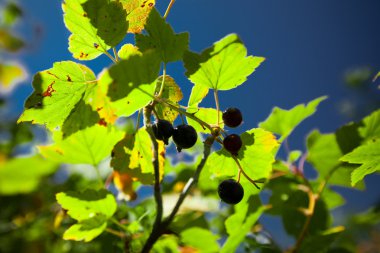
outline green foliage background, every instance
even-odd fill
[[[321,133],[316,129],[307,136],[307,150],[287,150],[285,160],[277,154],[295,128],[303,121],[317,112],[318,105],[328,98],[324,96],[288,109],[275,107],[266,120],[241,134],[243,145],[237,156],[233,156],[219,144],[228,130],[221,120],[218,92],[225,92],[243,85],[249,75],[260,69],[265,57],[248,55],[246,47],[237,34],[228,34],[200,53],[190,51],[189,33],[184,32],[176,33],[166,20],[154,7],[155,1],[125,0],[116,1],[96,0],[66,0],[62,4],[64,22],[71,34],[68,39],[69,49],[75,59],[83,62],[63,61],[52,63],[51,68],[35,73],[33,80],[33,92],[26,101],[24,111],[17,122],[6,122],[1,130],[10,133],[12,139],[0,145],[0,200],[2,204],[0,215],[0,252],[95,252],[100,251],[133,252],[182,252],[280,252],[284,250],[275,242],[259,221],[269,215],[280,217],[285,232],[295,240],[289,252],[357,252],[357,233],[377,231],[379,207],[373,207],[365,213],[355,216],[346,224],[335,225],[330,212],[345,202],[332,186],[363,188],[365,176],[380,171],[380,110],[376,110],[358,122],[348,123],[332,133]],[[156,140],[152,132],[152,119],[163,118],[172,122],[185,121],[199,131],[199,140],[193,148],[182,153],[193,158],[179,163],[172,162],[178,154],[168,152],[162,142]],[[234,207],[220,203],[216,188],[220,181],[227,178],[239,178],[245,192],[243,200]],[[37,153],[27,157],[18,157],[13,151],[23,144],[33,145],[32,124],[43,125],[51,138],[51,144],[37,144]],[[167,73],[167,65],[181,60],[186,68],[185,76],[194,84],[189,98],[184,98],[179,84]],[[17,51],[23,44],[7,30],[0,30],[2,47],[9,51]],[[95,73],[84,64],[104,54],[109,57],[113,64],[100,73]],[[62,167],[74,168],[75,163],[95,172],[95,179],[72,171],[63,181],[56,179],[63,174]],[[5,82],[21,75],[17,67],[3,64],[0,68],[11,74],[4,78]],[[10,25],[18,16],[17,6],[10,4],[7,9],[5,22]],[[204,108],[199,106],[210,91],[215,96],[216,108]],[[308,178],[303,168],[306,162],[311,164],[317,172],[317,178]],[[140,187],[154,189],[153,197],[138,196]],[[128,32],[135,37],[135,45],[121,43]],[[270,193],[269,199],[264,202],[265,191]]]

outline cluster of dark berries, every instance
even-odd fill
[[[180,153],[182,149],[186,149],[190,148],[196,144],[197,138],[197,132],[192,126],[184,124],[178,125],[175,129],[170,122],[166,120],[160,119],[152,126],[154,135],[155,135],[156,139],[161,140],[167,145],[170,137],[173,137],[173,140],[176,145],[178,153],[179,151]]]
[[[218,194],[222,201],[229,204],[236,204],[240,202],[244,196],[244,192],[243,188],[240,183],[233,179],[229,179],[221,182],[218,187]],[[243,119],[240,110],[236,108],[228,108],[223,114],[223,120],[225,125],[229,127],[234,128],[241,124]],[[232,155],[237,156],[239,151],[242,146],[242,141],[239,135],[235,134],[230,134],[225,137],[223,141],[223,145],[225,149],[229,151]]]
[[[234,128],[240,125],[241,124],[243,119],[240,110],[236,108],[228,108],[227,110],[223,112],[223,120],[225,125],[229,127]],[[238,152],[242,146],[242,141],[239,135],[235,134],[230,134],[224,138],[223,144],[224,148],[230,152],[233,155],[237,156]]]

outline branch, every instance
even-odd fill
[[[171,223],[178,211],[181,205],[188,194],[192,186],[198,182],[199,176],[206,162],[209,155],[210,155],[211,147],[214,141],[214,136],[210,136],[205,140],[204,145],[204,154],[203,158],[199,164],[194,174],[187,182],[178,199],[177,202],[169,216],[164,220],[162,224],[166,227],[167,226]]]
[[[316,203],[317,199],[321,196],[329,180],[333,174],[339,167],[339,165],[335,165],[329,172],[325,177],[323,181],[319,185],[317,193],[315,195],[314,193],[311,186],[310,182],[305,178],[304,177],[305,185],[306,189],[304,190],[307,192],[309,200],[309,205],[307,209],[303,211],[306,215],[306,220],[295,244],[295,246],[288,252],[296,253],[297,251],[300,247],[306,235],[313,215],[314,215]]]
[[[167,229],[167,228],[173,220],[179,209],[184,200],[190,191],[192,186],[198,182],[199,176],[204,166],[211,151],[211,147],[214,141],[215,140],[213,136],[209,136],[204,143],[204,156],[198,166],[193,176],[189,179],[179,197],[177,201],[175,206],[170,214],[164,221],[160,222],[159,226],[155,230],[155,226],[152,231],[149,237],[143,248],[142,253],[149,253],[151,249],[155,243],[159,238]]]
[[[147,128],[149,134],[153,144],[153,155],[154,175],[155,179],[154,186],[154,195],[156,203],[156,210],[157,208],[156,217],[153,226],[152,231],[142,251],[148,253],[155,242],[159,238],[154,235],[159,234],[160,230],[163,212],[163,208],[160,184],[159,162],[158,155],[158,144],[155,137],[151,126],[150,119],[152,111],[152,106],[148,106],[144,108],[144,124]]]

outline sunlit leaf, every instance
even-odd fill
[[[25,110],[18,120],[20,122],[30,121],[35,124],[44,124],[51,130],[57,127],[61,127],[64,122],[76,105],[81,99],[88,86],[94,85],[93,83],[96,78],[93,72],[88,68],[86,66],[69,61],[60,62],[54,63],[53,68],[38,73],[34,76],[33,83],[34,91],[25,103]]]
[[[196,108],[192,107],[187,110],[187,112],[192,114],[198,118],[199,119],[210,125],[212,125],[216,126],[217,124],[217,116],[218,114],[216,109],[212,108]],[[189,117],[185,117],[189,125],[193,126],[197,132],[204,133],[209,133],[210,131],[209,129],[205,127],[205,128],[199,123]],[[222,122],[222,113],[223,112],[219,111],[219,118],[220,122],[219,126],[223,129],[224,125]]]
[[[353,187],[356,183],[363,179],[366,176],[375,172],[380,171],[380,140],[376,140],[376,141],[360,146],[351,152],[343,156],[340,160],[343,161],[355,164],[362,164],[358,168],[353,171],[351,177],[351,183]]]
[[[142,54],[137,47],[132,44],[124,44],[120,49],[118,52],[118,54],[119,58],[124,59],[126,59],[133,55],[142,55]]]
[[[35,190],[38,186],[41,179],[45,176],[52,174],[59,167],[56,163],[48,161],[39,156],[33,156],[31,157],[21,157],[13,158],[9,160],[1,161],[0,159],[0,195],[5,195],[22,194],[29,193]]]
[[[13,90],[14,87],[25,80],[27,76],[27,74],[24,68],[20,64],[14,63],[9,64],[0,62],[0,94],[3,93],[7,93]]]
[[[370,114],[369,116],[365,117],[362,121],[357,124],[358,128],[359,135],[361,136],[364,141],[371,141],[376,138],[380,138],[380,109],[378,109]]]
[[[150,12],[153,8],[155,4],[155,0],[121,0],[124,9],[126,10],[127,14],[127,20],[129,25],[128,30],[129,33],[140,33],[143,29],[145,25],[147,19]]]
[[[116,144],[112,152],[111,166],[117,171],[121,173],[125,173],[131,176],[133,180],[137,180],[144,184],[152,184],[154,181],[154,169],[152,161],[153,157],[153,148],[151,139],[149,134],[145,128],[140,128],[136,134],[128,134],[120,141]],[[159,153],[160,175],[163,176],[165,151],[163,142],[158,141],[159,149]]]
[[[74,240],[79,241],[83,240],[86,242],[90,241],[102,233],[105,229],[107,225],[107,220],[113,216],[117,208],[117,204],[113,194],[103,189],[98,191],[91,190],[87,190],[81,193],[75,192],[62,192],[57,194],[56,197],[58,202],[67,212],[70,217],[78,221],[78,222],[65,231],[63,238],[66,240]]]
[[[178,102],[182,100],[183,96],[181,89],[172,77],[168,76],[165,76],[164,88],[161,97],[172,104],[177,104],[178,106]],[[176,119],[179,113],[176,111],[170,108],[164,104],[156,104],[155,109],[160,119],[164,119],[169,121],[172,122]],[[162,82],[162,76],[157,79],[156,93],[159,93]]]
[[[194,85],[191,91],[190,98],[189,97],[188,107],[191,108],[198,108],[198,106],[205,97],[207,96],[209,89],[208,87],[200,85]]]
[[[177,61],[182,59],[184,51],[188,49],[188,33],[175,34],[172,28],[158,12],[155,8],[150,12],[145,29],[149,35],[136,34],[136,46],[143,52],[150,49],[158,50],[162,61],[166,63],[171,62]]]
[[[233,215],[229,216],[225,222],[226,230],[229,235],[220,252],[225,253],[235,252],[253,226],[257,221],[265,209],[261,204],[258,196],[253,196],[246,191],[251,187],[244,187],[245,193],[243,200],[239,204],[235,205],[235,211]]]
[[[271,133],[259,128],[255,128],[241,134],[241,138],[243,143],[242,147],[239,152],[237,157],[245,172],[253,179],[268,178],[272,170],[272,164],[275,160],[274,157],[273,150],[278,147],[278,143],[275,138]],[[214,173],[216,177],[233,177],[237,175],[238,171],[238,167],[228,151],[223,148],[220,150],[211,154],[207,160],[205,169],[209,169]]]
[[[306,105],[302,104],[296,106],[289,110],[286,110],[276,107],[273,109],[271,115],[263,122],[259,124],[260,127],[272,132],[281,136],[279,140],[281,142],[288,137],[297,125],[301,123],[301,122],[315,113],[318,105],[328,97],[324,96],[313,100]]]
[[[127,59],[119,62],[103,72],[99,78],[98,86],[95,90],[92,104],[94,108],[98,108],[101,115],[101,110],[106,110],[108,115],[129,116],[145,106],[151,101],[155,91],[156,79],[159,73],[159,60],[156,54],[148,53],[150,54],[138,55],[132,55]]]
[[[184,245],[189,246],[196,249],[200,252],[208,253],[219,252],[219,246],[217,242],[218,236],[213,234],[210,230],[207,230],[203,228],[195,227],[193,227],[181,232],[180,236],[181,240]]]
[[[53,138],[54,144],[47,146],[39,146],[39,150],[43,156],[50,160],[60,162],[74,164],[91,164],[95,166],[104,159],[110,155],[113,147],[123,136],[123,132],[110,125],[106,125],[99,123],[89,127],[78,131],[63,139],[60,132],[55,132]],[[105,135],[105,139],[101,137]]]
[[[202,85],[212,89],[223,90],[227,90],[232,89],[240,85],[246,81],[248,76],[253,73],[258,66],[264,61],[264,57],[247,56],[247,51],[244,45],[240,39],[236,34],[230,34],[214,44],[213,46],[203,51],[200,55],[192,52],[186,52],[184,56],[184,61],[187,77],[196,85]]]
[[[106,52],[112,47],[116,46],[124,37],[127,32],[128,26],[126,19],[126,12],[118,1],[98,0],[65,0],[62,5],[64,13],[64,20],[66,26],[72,34],[69,38],[69,49],[74,58],[82,60],[91,60]]]

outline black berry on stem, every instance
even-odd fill
[[[156,139],[164,141],[164,142],[167,146],[168,143],[168,140],[173,134],[174,129],[172,125],[169,121],[160,119],[152,126],[153,132],[156,138]]]
[[[236,108],[232,107],[230,108],[229,108],[223,112],[223,116],[222,117],[225,125],[229,127],[234,128],[238,126],[242,123],[243,117],[242,119],[242,114],[240,110]]]
[[[244,190],[240,183],[232,179],[228,179],[221,182],[218,187],[218,193],[221,200],[228,204],[236,204],[240,202],[243,198],[244,194]]]
[[[236,156],[238,153],[238,152],[242,146],[242,141],[239,135],[235,134],[231,134],[227,136],[224,138],[223,143],[224,148],[230,152],[231,154]]]
[[[197,140],[197,133],[195,129],[192,126],[183,124],[178,126],[174,129],[173,136],[173,140],[175,143],[177,147],[177,151],[179,152],[183,149],[192,148],[190,147],[194,146]]]

